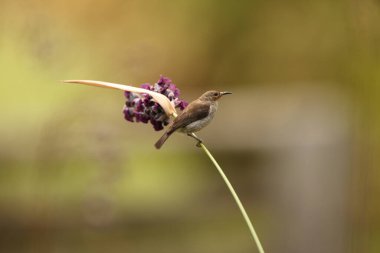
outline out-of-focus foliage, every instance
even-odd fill
[[[125,122],[122,115],[123,92],[59,83],[64,79],[90,79],[137,85],[147,82],[152,83],[162,74],[170,77],[181,90],[183,99],[190,101],[209,89],[230,90],[235,95],[223,99],[214,122],[200,134],[223,166],[244,202],[267,252],[378,252],[380,248],[380,206],[377,199],[380,191],[379,159],[380,109],[379,87],[380,79],[380,3],[374,0],[302,1],[167,1],[87,1],[41,1],[1,0],[0,5],[0,103],[1,113],[0,138],[0,252],[253,252],[254,245],[233,201],[214,168],[190,138],[178,135],[170,139],[165,148],[157,152],[152,145],[161,133],[154,132],[150,126]]]

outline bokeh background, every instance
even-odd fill
[[[117,252],[219,252],[257,252],[247,228],[223,181],[204,153],[195,147],[192,139],[179,135],[172,137],[160,152],[154,149],[153,144],[162,133],[153,131],[151,126],[123,121],[122,109],[124,98],[122,92],[79,85],[60,83],[64,79],[90,79],[137,85],[158,80],[160,74],[168,76],[181,88],[183,98],[190,101],[208,89],[229,90],[234,94],[223,99],[213,123],[200,134],[224,169],[244,203],[267,252],[334,252],[380,252],[380,156],[380,92],[380,2],[375,0],[265,1],[219,1],[215,0],[173,1],[91,0],[43,1],[1,0],[0,5],[0,238],[0,251],[10,253]]]

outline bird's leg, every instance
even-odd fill
[[[197,140],[198,141],[196,145],[197,147],[201,147],[201,143],[204,142],[193,133],[188,133],[187,135]]]

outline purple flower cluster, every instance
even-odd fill
[[[123,109],[124,117],[127,121],[134,122],[151,123],[156,131],[162,130],[164,126],[169,125],[169,118],[159,104],[154,101],[150,95],[146,94],[137,94],[130,92],[126,91],[125,96],[127,100]],[[153,91],[165,95],[174,104],[176,108],[182,110],[187,106],[187,102],[179,98],[180,93],[179,89],[174,85],[170,79],[161,75],[159,80],[153,86],[148,83],[142,84],[141,88]]]

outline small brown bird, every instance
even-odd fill
[[[218,108],[218,99],[227,94],[233,94],[230,92],[207,91],[200,97],[189,104],[178,117],[175,118],[173,122],[169,127],[169,128],[160,139],[156,142],[155,147],[159,150],[164,143],[171,134],[177,131],[178,132],[184,133],[196,139],[198,142],[197,146],[199,146],[202,140],[191,134],[200,130],[209,124],[213,118]]]

